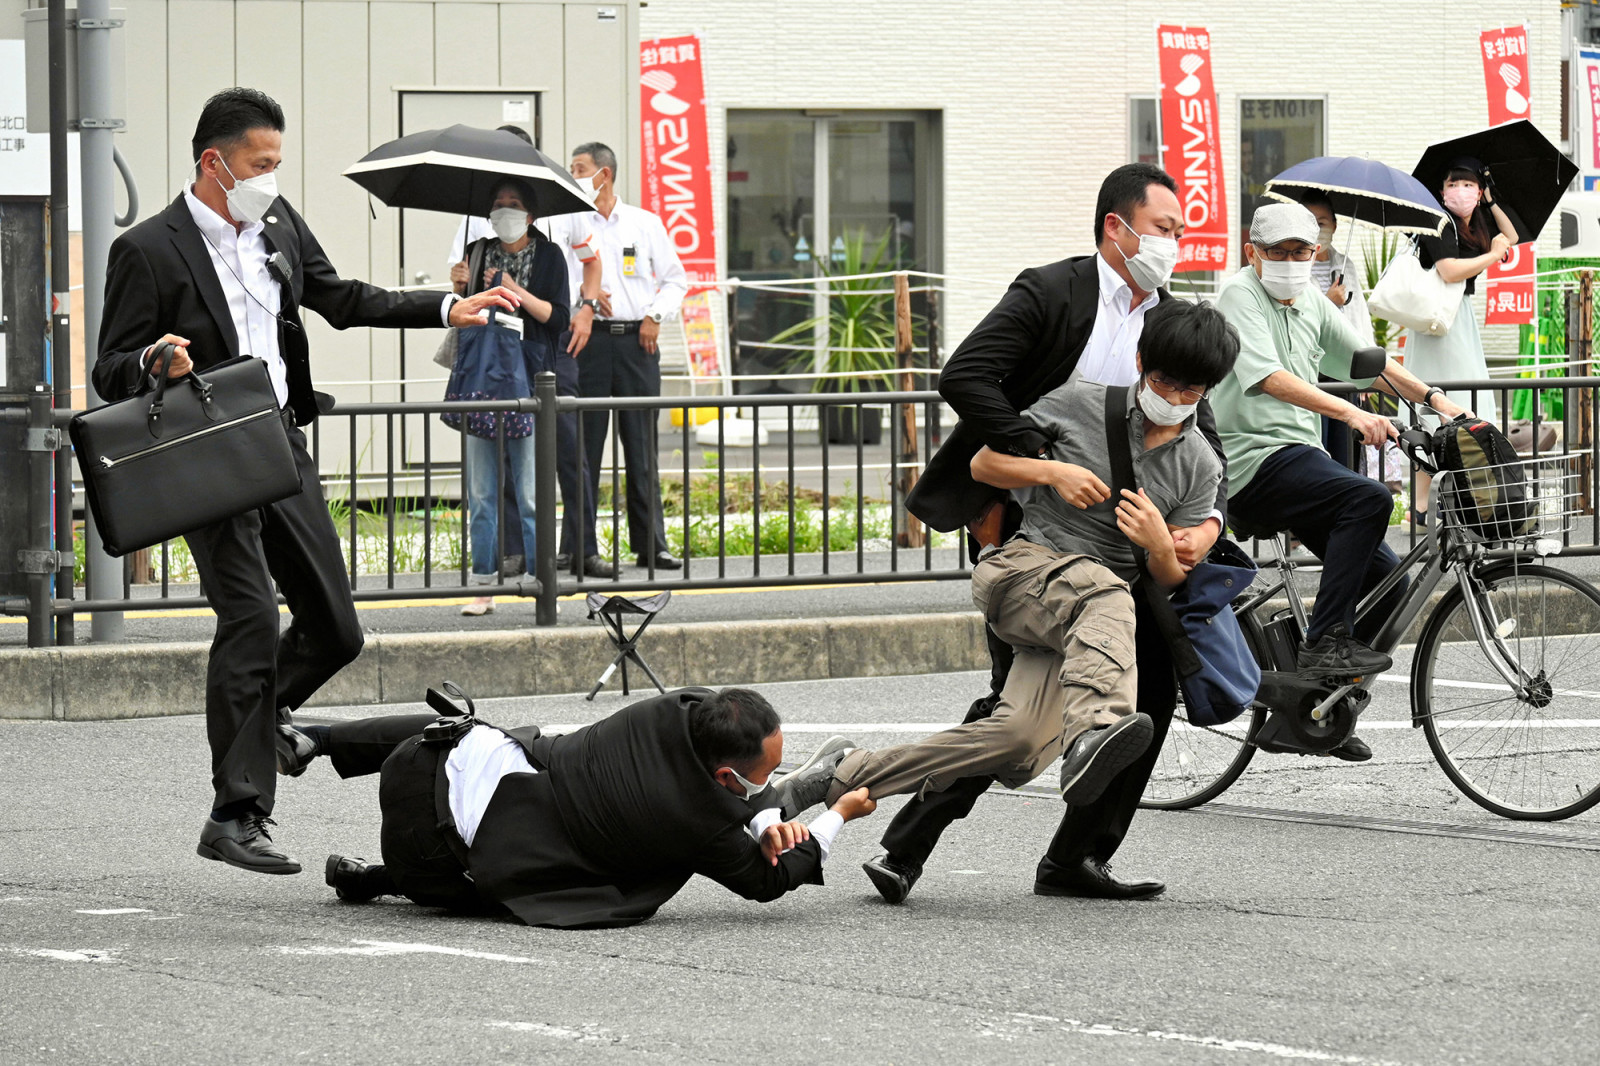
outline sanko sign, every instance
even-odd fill
[[[660,215],[692,281],[715,278],[716,250],[712,218],[708,144],[699,38],[688,36],[648,41],[641,43],[641,104],[643,119],[643,207]]]
[[[1181,245],[1177,272],[1221,270],[1227,254],[1226,196],[1221,166],[1210,35],[1205,28],[1164,25],[1157,27],[1160,82],[1161,165],[1176,181],[1186,229]]]
[[[640,42],[643,206],[661,217],[691,283],[681,313],[691,372],[698,377],[716,377],[723,372],[710,302],[717,266],[717,250],[712,207],[708,133],[704,100],[701,41],[693,35]]]

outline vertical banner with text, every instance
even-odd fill
[[[1574,133],[1575,146],[1582,143],[1585,150],[1576,151],[1576,156],[1583,167],[1583,189],[1594,190],[1600,171],[1600,49],[1578,48],[1575,75],[1580,102],[1575,124],[1587,134]]]
[[[1491,126],[1518,119],[1531,118],[1531,93],[1527,30],[1525,26],[1514,26],[1484,31],[1479,35],[1486,85],[1489,122]]]
[[[1214,271],[1223,269],[1228,247],[1225,188],[1222,169],[1216,98],[1211,65],[1211,36],[1203,27],[1158,26],[1159,108],[1162,167],[1176,180],[1186,231],[1181,241],[1177,272]]]
[[[1536,258],[1533,243],[1524,243],[1514,247],[1506,260],[1492,265],[1486,274],[1486,325],[1505,324],[1513,325],[1530,324],[1535,321],[1535,288]]]
[[[701,46],[696,35],[641,41],[642,206],[660,216],[689,277],[689,293],[681,309],[692,376],[700,378],[724,378],[727,372],[720,357],[711,306],[714,289],[704,287],[716,279],[717,260]]]

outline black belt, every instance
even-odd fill
[[[643,320],[600,320],[597,324],[596,328],[614,335],[626,335],[639,333]]]

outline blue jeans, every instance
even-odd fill
[[[475,583],[487,584],[499,569],[499,509],[500,477],[499,442],[468,435],[466,452],[472,572]],[[512,483],[517,500],[525,551],[531,563],[535,548],[535,446],[533,436],[521,438],[507,438],[504,443]]]

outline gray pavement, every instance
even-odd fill
[[[697,879],[653,920],[633,929],[570,933],[441,916],[401,902],[342,906],[320,882],[320,859],[330,851],[372,855],[378,838],[375,781],[341,782],[323,765],[280,789],[278,839],[308,866],[300,877],[264,878],[203,861],[192,852],[208,796],[203,721],[183,717],[112,722],[0,722],[0,1063],[448,1062],[1279,1063],[1586,1063],[1595,1060],[1600,814],[1549,827],[1517,825],[1534,843],[1494,839],[1509,826],[1456,795],[1412,729],[1373,728],[1371,764],[1261,756],[1226,796],[1227,810],[1141,814],[1117,862],[1120,873],[1163,876],[1171,889],[1155,902],[1124,904],[1038,898],[1029,893],[1034,864],[1060,816],[1050,772],[1025,793],[991,793],[947,838],[905,906],[883,906],[858,871],[899,800],[843,832],[824,885],[758,907]],[[864,745],[895,743],[956,718],[986,678],[961,674],[762,685],[784,715],[791,759],[842,727]],[[577,726],[624,705],[609,691],[591,705],[575,697],[491,700],[483,710],[497,722]],[[1262,809],[1349,815],[1365,829],[1250,817]],[[1395,723],[1405,716],[1405,685],[1381,686],[1368,720]],[[1438,835],[1375,831],[1365,817],[1427,822]],[[319,714],[362,716],[369,708],[336,708]]]

